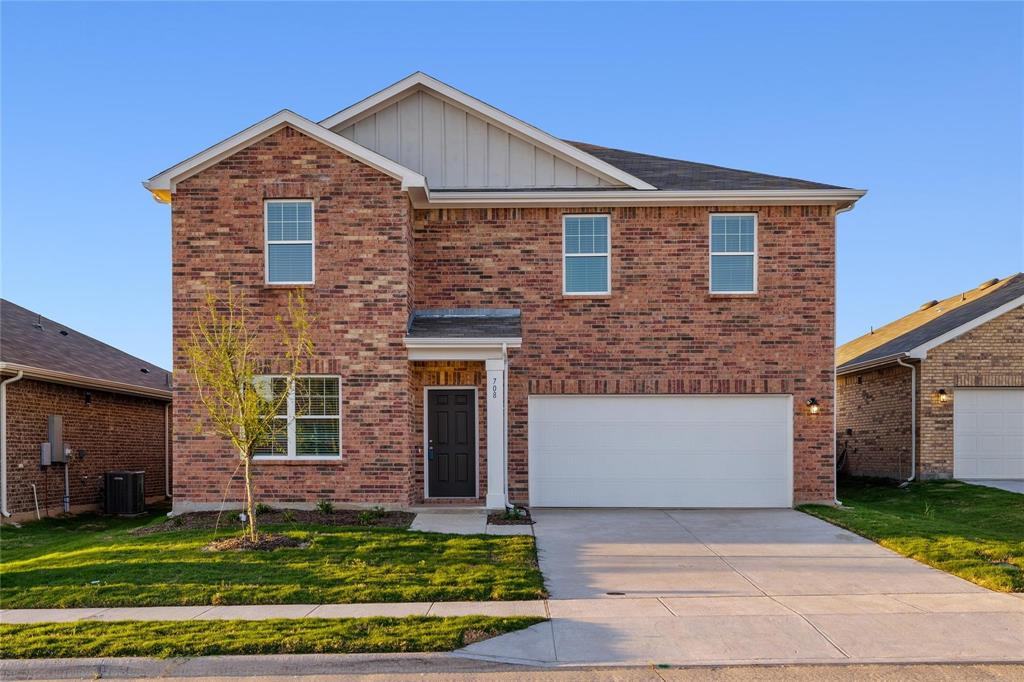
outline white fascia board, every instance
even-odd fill
[[[583,166],[608,180],[620,182],[636,190],[656,190],[654,186],[555,137],[480,100],[450,86],[421,72],[417,72],[371,96],[321,121],[320,125],[326,128],[334,128],[343,124],[350,125],[416,89],[426,89],[459,106],[474,112],[489,120],[499,127],[545,149],[562,158]]]
[[[481,348],[521,347],[521,337],[483,337],[447,338],[405,337],[404,342],[407,348],[433,348],[449,346],[456,347],[476,347]]]
[[[907,352],[908,357],[924,360],[927,356],[927,352],[932,349],[956,338],[1004,314],[1024,305],[1024,295],[1006,303],[994,309],[916,347]]]
[[[504,358],[505,348],[521,348],[521,338],[467,338],[463,339],[443,338],[408,338],[404,339],[408,350],[408,360],[413,361],[484,361]]]
[[[427,186],[424,176],[321,126],[289,110],[283,110],[275,114],[143,182],[144,187],[151,191],[165,190],[173,193],[177,183],[222,160],[285,127],[291,127],[394,178],[401,180],[403,189]]]
[[[844,210],[852,207],[854,203],[866,194],[866,190],[823,190],[665,191],[609,190],[585,191],[443,191],[427,192],[425,197],[412,197],[415,208],[465,208],[515,206],[528,207],[649,206],[701,206],[806,205],[834,205]]]
[[[1,362],[0,371],[9,372],[24,371],[24,377],[37,380],[84,388],[88,388],[116,393],[167,400],[171,400],[173,394],[171,389],[163,390],[108,380],[13,363]]]

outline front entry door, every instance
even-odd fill
[[[428,442],[427,447],[428,497],[476,497],[476,409],[473,389],[428,389],[427,394],[427,420]]]

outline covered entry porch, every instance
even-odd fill
[[[411,314],[405,343],[410,363],[411,390],[416,478],[422,485],[416,489],[421,496],[416,502],[431,505],[483,505],[490,509],[504,509],[507,502],[507,416],[508,350],[521,347],[520,314],[517,309],[425,309]]]

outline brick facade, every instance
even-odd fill
[[[908,477],[910,473],[911,447],[911,369],[897,365],[853,375],[837,377],[837,437],[840,447],[846,446],[847,464],[844,472],[850,475],[899,479]]]
[[[726,211],[758,213],[759,294],[712,297],[708,292],[709,213],[716,207],[616,208],[597,211],[611,215],[612,294],[604,297],[576,298],[561,295],[561,215],[581,210],[523,209],[412,210],[397,181],[286,128],[179,183],[173,202],[173,275],[175,355],[175,467],[183,473],[174,484],[177,499],[206,506],[241,497],[235,455],[210,431],[184,369],[182,345],[205,287],[223,290],[228,281],[246,293],[252,314],[270,333],[274,314],[283,311],[288,291],[264,285],[263,204],[264,198],[314,198],[316,215],[316,284],[304,290],[315,316],[313,373],[334,373],[343,376],[343,458],[339,461],[274,463],[261,467],[256,484],[267,501],[301,505],[327,498],[339,503],[401,505],[422,502],[422,386],[435,384],[484,385],[483,363],[410,363],[403,343],[409,311],[416,308],[463,307],[521,308],[523,348],[510,352],[509,405],[510,497],[527,503],[527,395],[557,393],[781,393],[794,395],[794,489],[797,502],[833,498],[834,217],[832,207],[728,206]],[[485,494],[486,428],[482,401],[479,412],[481,497]],[[803,401],[816,396],[822,413],[809,415]]]
[[[35,518],[35,504],[32,487],[35,483],[41,515],[59,514],[63,510],[64,466],[59,464],[43,468],[40,464],[40,444],[48,440],[48,415],[63,415],[64,440],[76,453],[68,467],[71,511],[94,509],[102,504],[103,474],[108,471],[141,470],[145,472],[145,495],[150,500],[163,498],[165,491],[165,401],[74,387],[28,379],[22,379],[7,386],[8,508],[15,519]],[[86,403],[86,391],[91,392],[91,403]],[[78,456],[79,451],[85,451],[84,459]]]
[[[953,451],[953,418],[957,388],[991,388],[1024,387],[1024,308],[1017,308],[928,351],[926,358],[918,364],[917,421],[917,476],[923,479],[951,478],[954,472]],[[859,456],[850,460],[857,465],[850,473],[861,475],[905,478],[909,476],[910,428],[910,369],[895,367],[838,377],[837,437],[844,440],[847,427],[855,432],[849,444],[860,449]],[[945,389],[951,399],[944,403],[939,400],[938,389]]]

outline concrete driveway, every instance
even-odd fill
[[[835,526],[793,510],[536,510],[534,526],[541,566],[551,593],[550,622],[464,648],[460,654],[490,659],[560,665],[664,663],[669,664],[707,664],[784,662],[955,661],[1024,660],[1024,597],[994,593],[901,556]]]

